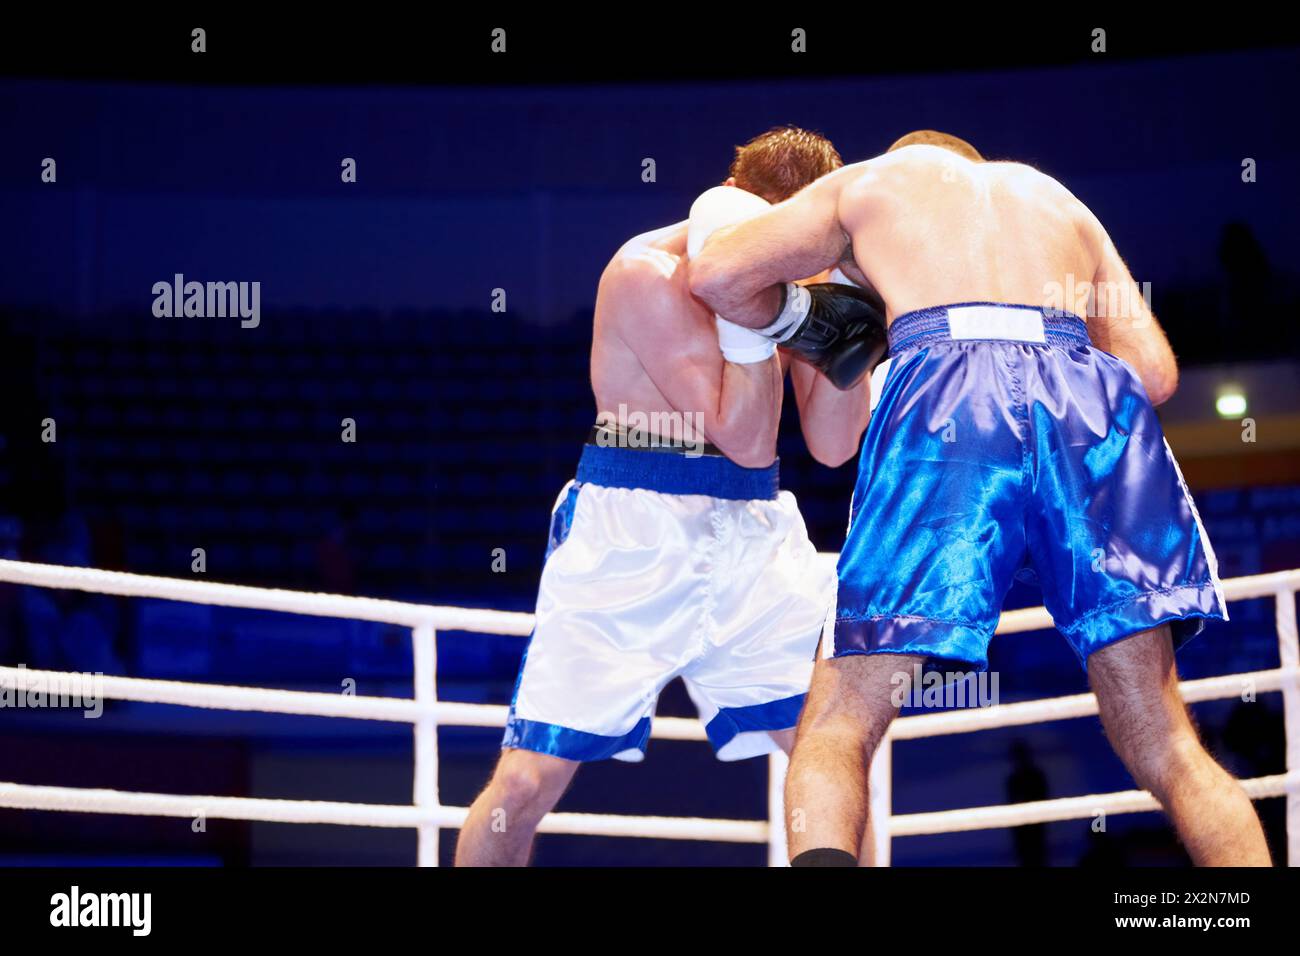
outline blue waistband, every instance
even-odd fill
[[[891,355],[937,341],[955,341],[950,327],[949,310],[976,307],[1011,310],[1031,310],[1041,315],[1045,345],[1067,346],[1090,345],[1086,324],[1083,319],[1068,311],[1032,306],[987,302],[964,302],[926,308],[906,313],[896,318],[890,326],[888,333]],[[977,335],[963,334],[960,339],[972,341],[1027,341],[1013,336],[991,334],[986,338]]]
[[[724,457],[713,455],[690,457],[678,450],[635,449],[589,445],[584,446],[576,476],[578,482],[618,488],[641,489],[679,495],[698,494],[722,499],[745,500],[773,500],[779,494],[779,460],[766,468],[745,468]]]

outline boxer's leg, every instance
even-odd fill
[[[1015,365],[1030,403],[1052,405],[1054,415],[1033,415],[1027,435],[1035,498],[1027,514],[1027,540],[1046,606],[1059,630],[1085,664],[1110,742],[1139,784],[1153,793],[1170,816],[1195,863],[1268,865],[1268,853],[1259,822],[1244,791],[1203,749],[1179,693],[1173,650],[1200,632],[1205,620],[1228,618],[1211,544],[1141,381],[1126,363],[1089,345],[1084,320],[1066,315],[1053,318],[1055,345],[1021,352]]]
[[[785,798],[788,849],[792,859],[811,849],[835,849],[861,859],[869,832],[869,803],[868,784],[870,761],[898,710],[899,673],[904,675],[904,694],[914,667],[919,668],[926,658],[911,655],[875,654],[817,660],[809,693],[799,724],[786,783]]]
[[[1234,778],[1219,766],[1202,746],[1180,695],[1169,628],[1161,626],[1106,646],[1088,657],[1088,678],[1098,699],[1101,718],[1110,743],[1140,786],[1154,794],[1170,817],[1196,865],[1269,866],[1271,862],[1264,835],[1251,801]]]
[[[471,806],[457,843],[455,866],[526,866],[531,855],[537,824],[555,806],[573,778],[580,763],[526,750],[506,749],[502,753],[491,780]]]
[[[865,867],[874,866],[874,836],[873,823],[869,814],[858,855],[858,865]],[[795,728],[781,731],[772,732],[770,736],[787,756],[792,755],[796,733]]]

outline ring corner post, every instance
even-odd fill
[[[1280,668],[1291,672],[1284,679],[1282,685],[1287,783],[1286,793],[1287,866],[1300,867],[1300,678],[1295,674],[1300,667],[1300,629],[1297,625],[1296,592],[1293,586],[1278,588],[1275,596]]]
[[[870,831],[873,841],[872,867],[887,867],[891,865],[891,836],[890,831],[892,811],[892,737],[886,734],[872,760],[869,776],[869,808]]]
[[[413,628],[414,699],[421,711],[414,725],[414,805],[424,812],[435,812],[439,809],[437,720],[432,710],[437,702],[436,677],[436,632],[432,624],[424,623]],[[417,826],[417,865],[422,867],[439,865],[439,828],[434,822]]]
[[[769,832],[768,843],[768,867],[782,867],[787,865],[788,854],[785,830],[783,790],[788,766],[788,755],[778,748],[769,755],[768,774],[768,820]]]

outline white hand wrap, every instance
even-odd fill
[[[733,323],[719,316],[715,316],[719,345],[725,360],[735,364],[751,364],[766,361],[776,350],[777,346],[775,342],[753,330]]]
[[[692,205],[689,218],[687,251],[688,259],[696,256],[710,235],[718,229],[752,218],[766,210],[771,205],[760,197],[735,187],[719,186],[706,191]],[[737,364],[751,364],[765,361],[773,355],[777,347],[771,340],[754,331],[716,316],[719,344],[725,360]]]
[[[811,306],[811,295],[806,288],[795,283],[785,283],[785,302],[776,320],[768,326],[757,331],[777,343],[784,343],[803,322]]]

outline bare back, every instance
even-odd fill
[[[974,163],[937,146],[909,146],[860,166],[861,172],[839,194],[839,218],[852,243],[852,256],[861,272],[879,290],[888,305],[888,320],[911,311],[931,306],[974,301],[1055,306],[1086,316],[1089,290],[1101,260],[1101,238],[1087,209],[1055,180],[1027,166],[1014,163]],[[1054,292],[1065,300],[1050,301]]]
[[[739,463],[751,467],[765,466],[773,460],[783,392],[781,365],[775,361],[741,367],[723,361],[712,313],[690,293],[686,264],[687,223],[681,223],[635,237],[620,249],[602,275],[596,301],[590,376],[599,417],[635,429],[693,444],[708,441]]]
[[[976,163],[936,146],[912,145],[828,174],[759,216],[715,232],[691,262],[690,286],[694,294],[732,322],[757,330],[768,326],[787,302],[781,285],[839,263],[851,280],[872,285],[887,303],[887,321],[919,309],[968,302],[988,302],[1067,310],[1085,319],[1092,344],[1128,362],[1139,375],[1153,403],[1165,401],[1177,386],[1177,365],[1162,328],[1104,228],[1089,209],[1053,178],[1016,163]]]
[[[673,407],[637,354],[645,349],[644,316],[653,309],[657,331],[704,365],[700,372],[715,378],[721,374],[722,357],[717,348],[711,313],[690,295],[685,279],[687,224],[683,222],[634,237],[620,249],[603,273],[596,299],[590,373],[598,413],[616,412],[620,404],[641,412],[684,411]]]

